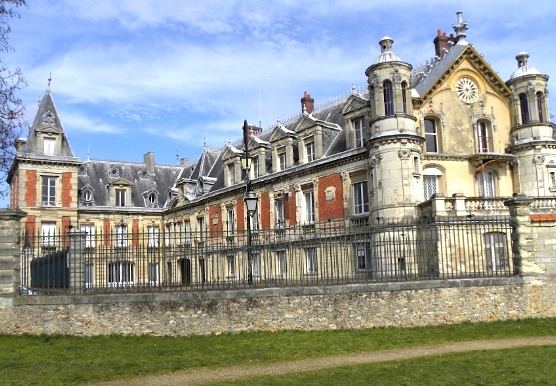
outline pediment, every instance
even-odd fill
[[[240,150],[230,145],[227,145],[224,150],[222,154],[222,159],[225,161],[235,157],[238,157],[243,156],[244,152],[243,150]]]
[[[35,131],[38,133],[58,134],[60,134],[60,135],[64,133],[64,131],[57,127],[52,125],[53,126],[44,126],[36,129]]]
[[[349,113],[350,112],[358,110],[364,108],[368,106],[368,102],[364,99],[357,95],[351,95],[346,102],[342,108],[341,113],[344,115]]]
[[[283,126],[281,125],[277,125],[274,129],[270,137],[270,142],[273,142],[278,141],[286,137],[291,137],[295,138],[296,137],[296,133],[289,130]]]
[[[132,187],[133,185],[133,183],[129,181],[122,178],[118,178],[113,180],[107,185],[110,186],[119,186]]]
[[[294,129],[295,132],[298,133],[308,129],[317,125],[318,125],[318,121],[314,118],[308,115],[303,115],[298,121]]]

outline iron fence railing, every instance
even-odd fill
[[[23,234],[21,257],[21,287],[42,293],[143,291],[162,291],[188,289],[225,289],[229,288],[324,285],[366,282],[377,282],[499,276],[511,276],[514,272],[511,243],[511,230],[509,217],[465,217],[459,218],[426,219],[410,222],[383,220],[371,225],[366,221],[335,220],[311,224],[260,230],[251,233],[251,251],[247,249],[247,233],[242,231],[171,232],[152,227],[145,233],[127,233],[121,229],[108,233],[89,227],[64,234]]]

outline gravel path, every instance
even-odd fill
[[[556,337],[533,337],[531,338],[519,338],[499,340],[487,340],[460,342],[403,348],[333,356],[311,359],[283,362],[263,365],[245,366],[235,366],[207,369],[194,369],[181,371],[165,375],[156,375],[143,377],[130,380],[99,383],[96,385],[137,385],[146,386],[179,385],[197,385],[226,380],[237,380],[247,377],[261,375],[277,375],[323,369],[327,368],[376,362],[408,359],[418,357],[479,350],[491,350],[513,348],[527,346],[556,345]]]

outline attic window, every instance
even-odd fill
[[[90,206],[94,205],[94,195],[93,191],[91,187],[86,187],[82,190],[81,195],[81,204],[86,206]]]
[[[55,121],[54,116],[55,115],[51,112],[49,111],[42,115],[42,125],[45,126],[54,126]]]
[[[149,175],[147,171],[146,170],[142,170],[137,174],[139,174],[139,178],[142,180],[147,180],[149,177]]]
[[[81,176],[87,176],[87,169],[85,165],[81,165],[78,170],[78,174]]]
[[[119,176],[119,169],[114,167],[109,170],[109,177],[112,178],[118,178]]]
[[[158,206],[158,197],[157,193],[153,191],[153,192],[148,193],[144,196],[145,200],[145,206],[150,208],[154,208]]]

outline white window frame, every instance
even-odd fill
[[[488,171],[484,171],[476,176],[476,178],[478,189],[478,193],[479,197],[495,197],[496,193],[495,192],[494,174]]]
[[[172,246],[172,224],[166,224],[165,229],[165,246],[168,247]]]
[[[307,190],[303,191],[304,215],[304,219],[306,224],[313,224],[315,221],[314,198],[314,193],[312,189]]]
[[[115,206],[126,206],[126,190],[124,189],[115,189]]]
[[[317,255],[316,248],[314,247],[307,247],[306,249],[305,247],[306,261],[306,273],[311,275],[318,274]]]
[[[306,159],[307,161],[305,162],[310,162],[315,160],[316,159],[315,154],[315,144],[313,140],[310,141],[305,144]]]
[[[427,153],[439,153],[438,129],[437,120],[433,118],[425,118],[424,121],[424,128],[423,128],[425,136],[426,141],[425,142],[425,149]],[[428,130],[427,126],[427,122],[431,122],[433,131],[426,131]],[[429,149],[429,143],[434,145],[435,149]],[[430,143],[429,141],[430,138]]]
[[[148,275],[149,285],[152,286],[158,286],[159,284],[159,280],[160,274],[159,276],[160,270],[159,263],[157,262],[153,262],[148,264]]]
[[[234,229],[235,213],[234,207],[226,207],[226,230],[228,235],[230,235],[234,233]]]
[[[285,227],[285,202],[284,197],[277,197],[279,198],[275,198],[274,202],[275,206],[275,219],[276,227],[280,228]]]
[[[54,222],[42,222],[41,225],[41,245],[44,247],[54,247],[56,244],[56,223]]]
[[[229,181],[230,186],[234,185],[236,184],[235,171],[235,164],[233,163],[231,163],[227,165],[228,169]]]
[[[233,255],[229,255],[228,254],[227,259],[228,277],[235,277],[236,275],[236,263],[235,256]]]
[[[428,200],[436,193],[440,192],[440,188],[439,184],[441,176],[443,175],[442,171],[434,167],[428,167],[423,170],[423,185],[424,199]]]
[[[276,250],[279,267],[279,275],[284,276],[288,275],[287,274],[287,255],[286,250]]]
[[[360,215],[364,214],[369,213],[369,203],[368,184],[367,180],[358,182],[352,184],[353,202],[353,215]]]
[[[90,289],[94,287],[94,265],[92,264],[85,264],[85,288],[86,288]]]
[[[86,233],[85,236],[85,248],[95,248],[95,232],[94,225],[92,224],[81,224],[80,227],[80,231]]]
[[[354,242],[354,246],[356,261],[356,267],[357,271],[362,272],[370,271],[371,266],[370,265],[370,258],[371,258],[370,254],[371,246],[369,241]]]
[[[286,169],[287,167],[287,158],[285,150],[284,152],[280,152],[278,155],[279,169],[281,171]]]
[[[261,261],[259,253],[255,252],[251,252],[252,264],[252,275],[255,276],[261,276]]]
[[[488,232],[483,234],[484,246],[485,251],[486,267],[488,271],[500,273],[506,273],[509,269],[509,260],[507,240],[507,235],[502,232]]]
[[[366,139],[365,136],[365,132],[364,119],[362,118],[357,118],[359,119],[355,119],[352,123],[354,133],[355,147],[363,147],[365,144]]]
[[[43,146],[44,154],[47,155],[55,155],[55,151],[56,139],[54,138],[43,138]]]
[[[108,264],[108,284],[115,287],[120,286],[132,286],[134,283],[135,274],[134,276],[134,263],[127,261],[116,261]]]
[[[260,174],[259,167],[260,165],[258,156],[254,156],[252,160],[252,165],[251,167],[253,171],[253,178],[258,178]]]
[[[159,227],[150,225],[151,226],[147,226],[147,247],[150,248],[158,248],[159,246]]]
[[[56,207],[56,183],[57,177],[53,176],[41,176],[41,201],[43,207]]]
[[[115,226],[115,243],[116,243],[115,247],[118,248],[127,248],[128,244],[127,229],[127,225],[123,224],[119,224]]]
[[[478,149],[477,149],[479,153],[487,153],[492,151],[490,148],[490,141],[491,139],[489,135],[490,131],[489,126],[486,122],[482,121],[477,123],[477,141]]]

